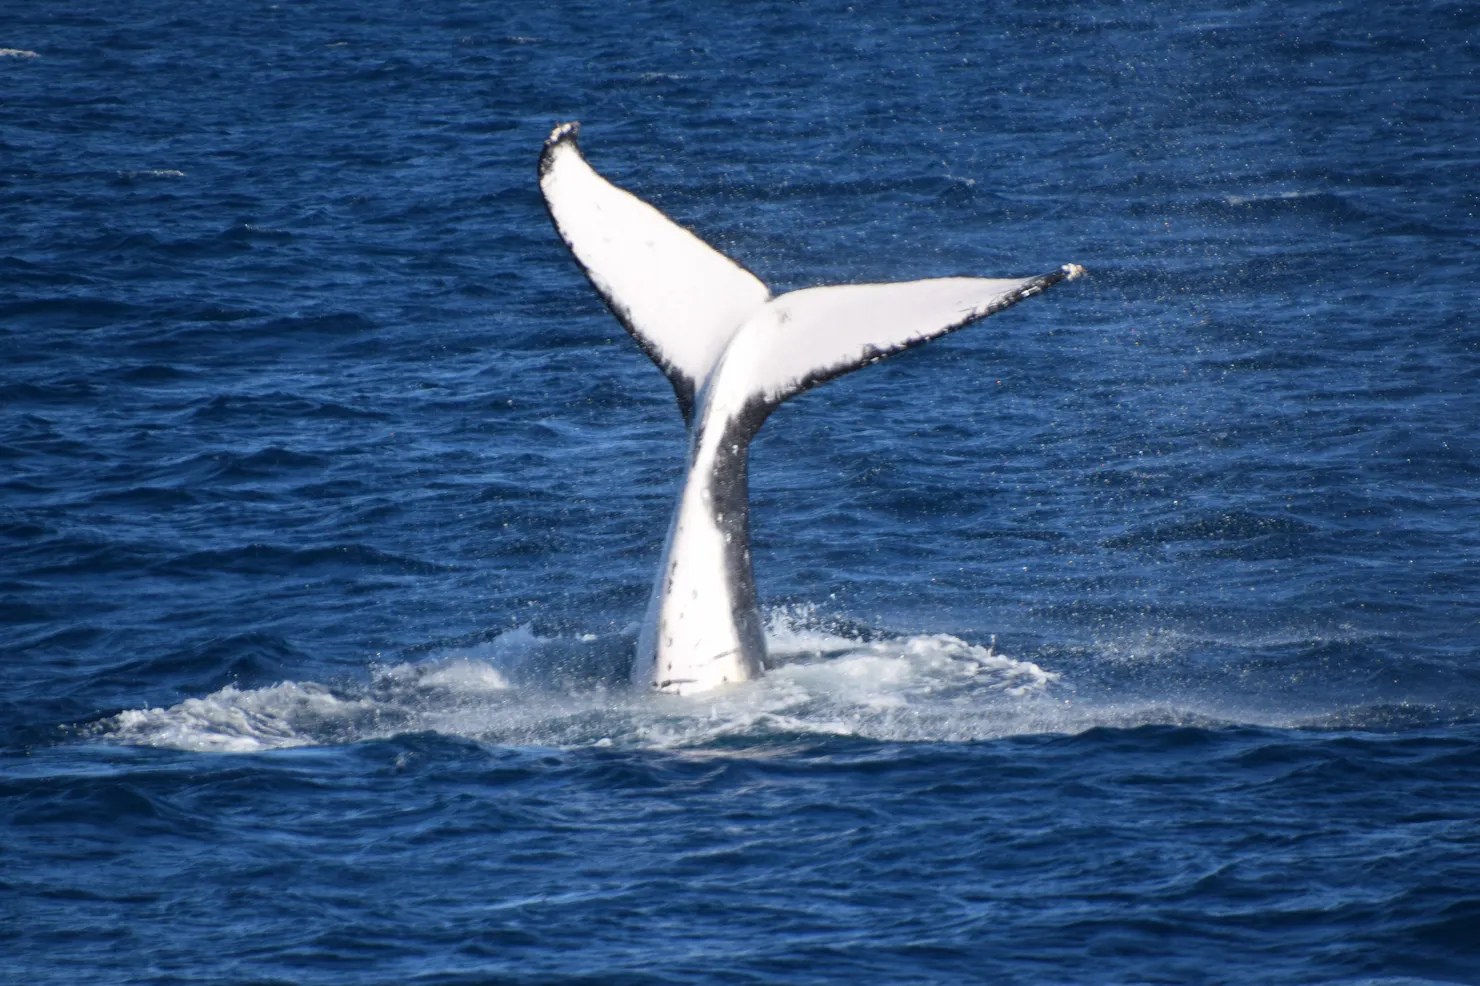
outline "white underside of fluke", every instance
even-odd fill
[[[765,644],[753,581],[748,536],[747,455],[750,440],[770,412],[784,400],[825,381],[964,326],[1084,272],[1075,264],[1044,276],[1013,279],[953,278],[812,288],[774,297],[756,277],[648,204],[607,182],[586,163],[577,146],[577,124],[558,125],[547,141],[540,162],[540,184],[556,228],[607,305],[671,381],[689,427],[689,466],[639,641],[632,679],[640,685],[686,695],[757,677],[764,666]]]

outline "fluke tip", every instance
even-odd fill
[[[571,121],[557,124],[546,141],[547,146],[556,144],[566,139],[575,139],[579,133],[580,125],[578,121]]]

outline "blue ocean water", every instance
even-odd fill
[[[1140,3],[698,4],[75,3],[8,4],[0,21],[0,924],[0,979],[20,983],[1480,983],[1480,192],[1480,9],[1468,4],[1230,4],[1193,11]],[[535,185],[535,157],[552,124],[574,118],[592,164],[734,255],[778,291],[831,282],[1040,273],[1077,261],[1091,274],[960,333],[814,390],[772,416],[751,455],[756,572],[777,664],[764,679],[701,699],[634,694],[623,681],[682,467],[684,433],[668,385],[595,298],[550,227]]]

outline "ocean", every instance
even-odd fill
[[[1001,4],[308,2],[62,2],[6,6],[0,41],[0,981],[42,984],[1480,983],[1480,8],[1464,3]],[[1082,263],[1089,275],[938,341],[819,387],[779,408],[751,446],[752,545],[772,664],[764,678],[702,696],[649,695],[626,679],[685,459],[684,428],[669,385],[595,296],[551,226],[535,178],[543,138],[571,119],[593,166],[742,262],[774,289],[958,275],[1021,277]]]

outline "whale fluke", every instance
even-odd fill
[[[577,146],[578,122],[558,125],[547,141],[540,162],[540,185],[556,228],[608,307],[671,381],[686,422],[690,418],[698,386],[707,378],[735,330],[772,296],[758,278],[647,203],[606,181],[585,161]]]
[[[649,204],[608,182],[587,164],[577,145],[578,123],[557,125],[544,146],[539,165],[540,186],[556,229],[607,306],[670,380],[689,431],[689,467],[639,640],[633,680],[669,693],[695,693],[760,675],[766,649],[753,580],[748,538],[748,444],[771,411],[783,401],[830,379],[976,322],[1085,271],[1072,263],[1045,275],[1013,279],[952,277],[904,282],[809,288],[775,297],[757,277]]]

